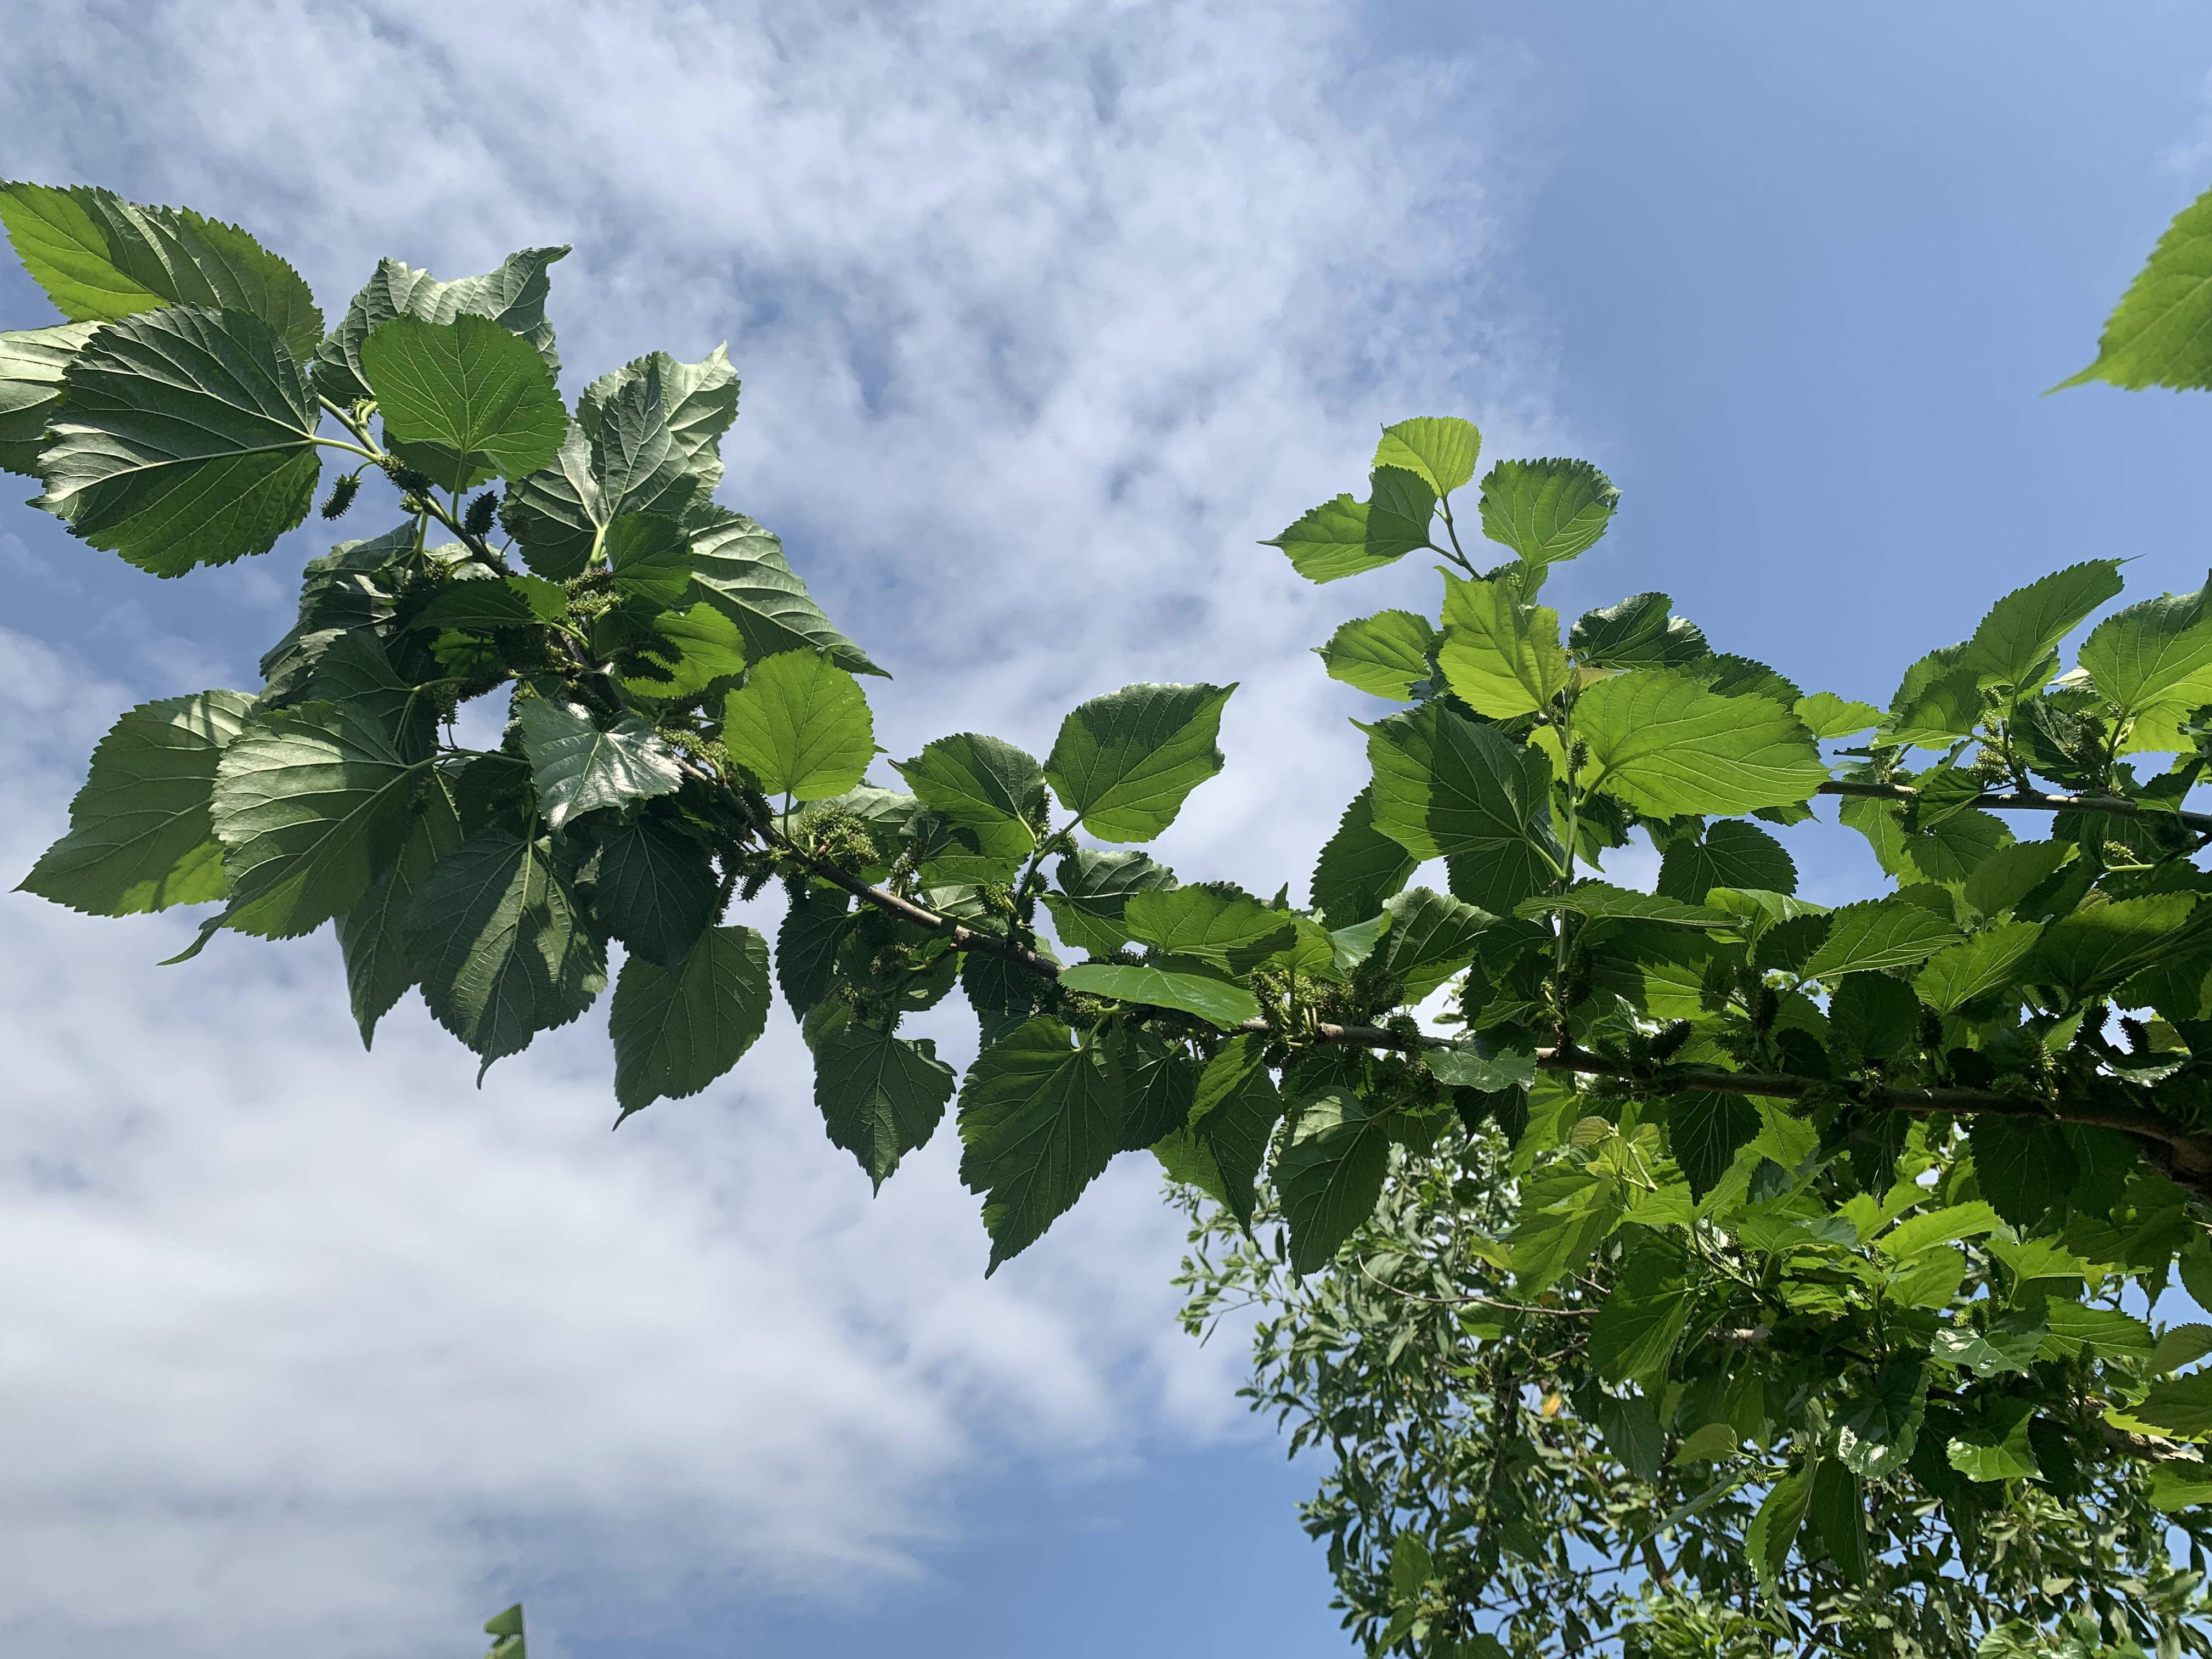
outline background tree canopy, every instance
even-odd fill
[[[582,1013],[608,985],[619,1115],[701,1091],[744,1056],[781,995],[811,1048],[825,1132],[878,1185],[955,1110],[994,1267],[1038,1238],[1117,1154],[1151,1152],[1206,1205],[1195,1319],[1235,1286],[1287,1310],[1262,1328],[1262,1395],[1341,1455],[1316,1513],[1370,1645],[1436,1655],[1576,1649],[1626,1620],[1632,1649],[1932,1652],[2126,1642],[2204,1650],[2193,1505],[2212,1492],[2196,1443],[2212,1430],[2212,1328],[2155,1329],[2143,1316],[2176,1276],[2212,1291],[2202,1206],[2212,1192],[2212,818],[2184,805],[2212,755],[2212,619],[2201,591],[2107,611],[2065,666],[2064,641],[2122,594],[2118,557],[2089,558],[2001,598],[1969,640],[1929,653],[1883,707],[1802,688],[1643,592],[1567,623],[1541,600],[1547,573],[1604,535],[1618,496],[1587,461],[1481,459],[1472,424],[1423,416],[1384,429],[1364,498],[1339,493],[1274,538],[1299,575],[1328,583],[1424,553],[1445,562],[1437,616],[1393,610],[1346,622],[1320,650],[1329,673],[1379,700],[1364,738],[1373,775],[1322,846],[1304,908],[1221,881],[1185,881],[1142,852],[1224,762],[1215,738],[1231,685],[1129,685],[1072,709],[1042,759],[983,733],[951,733],[880,774],[864,678],[884,672],[819,611],[767,529],[713,500],[739,387],[727,359],[647,355],[561,398],[544,247],[456,282],[386,259],[331,329],[294,270],[236,227],[88,189],[0,185],[0,222],[66,320],[0,337],[0,465],[33,475],[71,532],[160,577],[265,553],[322,500],[326,518],[397,494],[392,521],[307,563],[297,624],[263,658],[259,690],[203,690],[130,710],[96,749],[70,824],[22,884],[90,915],[215,904],[202,928],[288,939],[333,925],[362,1036],[410,989],[485,1067]],[[2084,374],[2126,384],[2201,384],[2203,204],[2177,221]],[[1772,825],[1802,822],[1823,794],[1873,846],[1889,890],[1832,911],[1805,901]],[[963,1079],[899,1024],[960,990],[983,1045]],[[1640,834],[1663,854],[1654,892],[1607,882],[1601,860]],[[724,912],[775,881],[790,898],[775,945]],[[496,746],[462,742],[461,708],[504,695]]]

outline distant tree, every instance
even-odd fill
[[[1440,617],[1392,610],[1346,623],[1321,651],[1330,673],[1379,699],[1365,741],[1374,775],[1321,848],[1308,906],[1175,875],[1141,851],[1216,771],[1225,685],[1131,685],[1073,710],[1042,763],[995,737],[955,733],[892,765],[906,790],[872,785],[872,659],[830,625],[765,529],[713,500],[738,386],[726,358],[640,357],[563,403],[545,303],[553,247],[453,283],[387,259],[331,331],[295,270],[235,227],[88,189],[0,185],[0,222],[68,321],[0,337],[0,465],[33,474],[73,534],[163,577],[266,552],[307,516],[332,453],[327,518],[375,490],[392,523],[306,563],[299,622],[263,659],[258,691],[201,690],[125,714],[25,888],[94,915],[212,903],[201,931],[289,939],[334,924],[363,1038],[410,988],[487,1066],[587,1008],[623,945],[610,1014],[621,1115],[706,1088],[760,1035],[775,986],[802,1022],[828,1133],[877,1184],[934,1132],[951,1099],[995,1266],[1036,1239],[1119,1152],[1146,1150],[1217,1208],[1195,1284],[1277,1298],[1262,1395],[1346,1454],[1317,1511],[1370,1646],[1426,1655],[1571,1650],[1627,1618],[1639,1650],[1950,1651],[2004,1612],[1984,1651],[2093,1639],[2204,1650],[2196,1505],[2212,1488],[2195,1442],[2212,1431],[2212,1328],[2155,1332],[2140,1315],[2176,1273],[2212,1291],[2212,1064],[2210,816],[2185,806],[2212,755],[2212,621],[2200,592],[2107,614],[2062,673],[2061,642],[2122,591],[2117,556],[2085,560],[2001,599],[1969,640],[1922,658],[1886,709],[1799,687],[1641,593],[1562,627],[1544,580],[1605,533],[1618,497],[1587,461],[1504,459],[1487,471],[1465,539],[1452,502],[1475,483],[1480,437],[1464,420],[1421,417],[1383,430],[1365,501],[1340,494],[1273,538],[1302,576],[1332,582],[1425,551],[1445,562]],[[2120,307],[2092,376],[2197,386],[2212,375],[2200,203]],[[1796,897],[1796,866],[1772,834],[1827,794],[1875,848],[1886,890],[1832,912]],[[963,1080],[898,1023],[961,988],[983,1041]],[[1607,883],[1600,860],[1641,834],[1663,855],[1655,893]],[[725,913],[775,881],[789,894],[775,946]],[[505,721],[495,748],[460,742],[457,712],[486,696]],[[1626,1559],[1650,1606],[1606,1600],[1596,1569]],[[1300,1322],[1345,1322],[1348,1375]],[[2186,1574],[2162,1565],[2163,1514],[2193,1553]]]

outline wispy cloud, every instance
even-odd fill
[[[1328,6],[233,5],[16,7],[0,84],[15,111],[10,167],[234,216],[296,258],[333,311],[382,252],[459,275],[526,243],[574,240],[553,305],[572,375],[660,346],[694,356],[726,336],[747,385],[723,497],[779,528],[833,614],[900,678],[875,691],[881,740],[898,752],[977,725],[1042,750],[1072,702],[1133,678],[1242,680],[1224,735],[1231,769],[1199,793],[1165,850],[1186,871],[1295,884],[1363,769],[1343,693],[1304,655],[1347,611],[1429,597],[1425,570],[1316,594],[1255,541],[1358,477],[1378,421],[1448,409],[1472,414],[1508,450],[1546,440],[1540,355],[1497,321],[1489,135],[1467,114],[1503,92],[1504,69],[1365,59],[1356,15]],[[787,1021],[726,1085],[607,1137],[607,1060],[596,1018],[469,1089],[470,1065],[415,1012],[358,1054],[329,945],[224,945],[190,969],[153,970],[173,924],[94,924],[15,896],[0,902],[0,1029],[14,1073],[0,1226],[11,1331],[0,1350],[0,1595],[21,1639],[85,1654],[381,1653],[462,1618],[509,1561],[508,1528],[553,1522],[653,1583],[743,1571],[803,1587],[825,1573],[908,1571],[957,1520],[953,1472],[1015,1455],[1098,1460],[1146,1433],[1211,1433],[1234,1419],[1222,1352],[1192,1351],[1170,1319],[1177,1234],[1134,1159],[1039,1247],[992,1280],[947,1135],[870,1203],[860,1173],[822,1139]],[[234,607],[219,637],[183,635],[147,597],[129,634],[0,641],[18,823],[3,852],[19,870],[54,828],[92,736],[127,702],[247,672],[298,553],[191,580]],[[19,522],[29,558],[67,574],[82,551]]]

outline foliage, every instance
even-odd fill
[[[1427,416],[1383,431],[1364,500],[1340,493],[1273,538],[1299,574],[1326,583],[1430,553],[1447,566],[1435,617],[1394,610],[1346,624],[1322,650],[1328,671],[1382,703],[1364,732],[1372,774],[1320,853],[1308,906],[1172,872],[1143,852],[1218,769],[1225,685],[1127,686],[1070,711],[1042,760],[986,734],[951,734],[873,781],[872,660],[823,616],[768,530],[714,501],[739,388],[726,357],[641,356],[563,400],[546,304],[552,248],[454,283],[386,260],[330,331],[292,269],[235,228],[89,191],[8,185],[0,220],[65,320],[0,337],[0,464],[32,471],[71,533],[161,577],[266,553],[306,519],[332,453],[327,518],[396,492],[396,516],[305,564],[298,623],[262,659],[263,687],[162,700],[123,715],[27,889],[93,915],[217,902],[202,928],[286,939],[334,924],[363,1037],[410,988],[485,1066],[586,1011],[622,945],[611,1015],[622,1112],[703,1090],[742,1056],[780,988],[814,1054],[826,1131],[878,1183],[954,1112],[996,1266],[1040,1237],[1117,1154],[1146,1149],[1242,1224],[1279,1215],[1283,1261],[1343,1291],[1434,1169],[1488,1184],[1390,1273],[1511,1304],[1468,1379],[1549,1367],[1532,1432],[1511,1390],[1452,1406],[1522,1487],[1522,1520],[1425,1542],[1352,1597],[1376,1641],[1436,1653],[1459,1639],[1425,1587],[1461,1559],[1537,1598],[1578,1595],[1553,1530],[1676,1549],[1636,1639],[1655,1652],[1800,1635],[1904,1571],[1931,1605],[1948,1566],[1997,1538],[2063,1538],[2105,1577],[2140,1561],[2147,1504],[2185,1515],[2201,1497],[2212,1373],[2183,1371],[2203,1350],[2138,1316],[2179,1271],[2212,1282],[2202,1207],[2212,1188],[2212,819],[2183,805],[2212,757],[2212,619],[2201,591],[2109,611],[2064,667],[2063,643],[2122,590],[2117,558],[2088,558],[2001,598],[1970,637],[1916,661],[1885,708],[1802,689],[1643,593],[1568,623],[1542,600],[1548,572],[1603,537],[1619,498],[1587,461],[1508,459],[1482,475],[1472,425]],[[1833,910],[1797,897],[1795,862],[1766,827],[1802,822],[1822,795],[1873,848],[1887,890]],[[2097,371],[2130,384],[2169,372],[2145,361],[2195,292],[2165,280],[2124,302]],[[963,1079],[898,1027],[959,989],[979,1018],[983,1049]],[[2068,1594],[2004,1569],[1971,1592],[2040,1619]],[[1641,840],[1662,855],[1654,892],[1604,880],[1602,858]],[[775,945],[726,913],[776,881],[790,901]],[[505,724],[493,749],[459,741],[457,711],[487,697]],[[2191,1606],[2197,1581],[2160,1578],[2136,1611]],[[1685,1468],[1713,1496],[1667,1522]],[[1935,1556],[1891,1559],[1936,1528]]]

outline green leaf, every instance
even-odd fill
[[[1098,955],[1110,954],[1133,937],[1123,923],[1128,897],[1138,892],[1173,887],[1176,883],[1173,872],[1139,851],[1108,853],[1085,848],[1060,860],[1055,872],[1062,891],[1044,895],[1058,934],[1066,945]]]
[[[1741,813],[1805,801],[1828,776],[1814,740],[1789,708],[1757,696],[1723,696],[1676,670],[1638,669],[1601,682],[1581,693],[1574,710],[1574,733],[1589,744],[1592,770],[1585,787],[1602,788],[1639,811],[1659,816]]]
[[[2177,215],[2106,321],[2095,361],[2054,390],[2100,380],[2130,390],[2157,386],[2179,389],[2212,386],[2212,191],[2208,191]]]
[[[787,793],[803,802],[841,794],[860,783],[875,753],[872,720],[864,695],[854,678],[823,653],[794,650],[769,657],[753,665],[744,687],[730,693],[725,702],[723,740],[733,759],[752,771],[769,794]]]
[[[336,930],[343,957],[351,1006],[366,1048],[372,1047],[374,1030],[380,1019],[416,981],[405,945],[404,921],[414,898],[440,860],[459,846],[464,836],[449,788],[434,773],[419,799],[396,859],[374,878],[366,892],[337,921]]]
[[[718,442],[735,416],[739,387],[723,347],[720,346],[697,363],[683,364],[665,352],[651,353],[593,382],[579,402],[578,420],[591,444],[592,472],[599,486],[607,521],[635,511],[682,519],[689,508],[709,497],[723,476]]]
[[[477,832],[438,862],[409,907],[404,925],[407,951],[434,1018],[483,1059],[483,1066],[526,1047],[536,1032],[565,1024],[580,1014],[605,984],[604,949],[586,927],[574,893],[543,842],[495,825]]]
[[[1375,774],[1371,796],[1375,826],[1419,859],[1464,855],[1480,868],[1485,877],[1484,907],[1501,913],[1553,882],[1565,861],[1550,817],[1550,767],[1543,754],[1507,741],[1492,726],[1480,726],[1434,701],[1368,726],[1368,755]]]
[[[1428,545],[1427,527],[1434,508],[1435,493],[1418,473],[1395,466],[1383,466],[1374,471],[1372,501],[1360,503],[1347,493],[1310,510],[1282,532],[1261,544],[1283,549],[1297,574],[1319,584],[1385,566],[1415,549]]]
[[[1200,1069],[1181,1042],[1148,1030],[1121,1027],[1110,1038],[1116,1048],[1115,1062],[1123,1080],[1125,1110],[1118,1146],[1121,1151],[1145,1151],[1169,1135],[1185,1131],[1192,1111]]]
[[[1190,1115],[1191,1135],[1211,1160],[1223,1188],[1223,1200],[1243,1228],[1252,1224],[1256,1182],[1273,1129],[1285,1113],[1285,1103],[1264,1061],[1267,1039],[1254,1033],[1234,1036],[1218,1051],[1200,1075]]]
[[[2196,896],[2186,892],[2167,892],[2104,903],[2087,903],[2051,922],[2021,973],[2029,982],[2062,987],[2079,999],[2117,985],[2167,951],[2190,920]]]
[[[817,1051],[814,1097],[832,1143],[854,1154],[878,1191],[907,1153],[920,1150],[932,1138],[957,1087],[956,1073],[936,1057],[934,1043],[928,1039],[906,1040],[854,1022],[834,1033]]]
[[[1062,971],[1059,982],[1067,990],[1146,1006],[1182,1010],[1226,1030],[1261,1018],[1257,1000],[1243,988],[1212,978],[1148,967],[1108,964],[1077,964]]]
[[[1273,1176],[1290,1233],[1290,1266],[1302,1276],[1323,1267],[1373,1211],[1388,1171],[1390,1139],[1382,1115],[1371,1114],[1365,1101],[1352,1089],[1339,1084],[1298,1099],[1292,1132],[1277,1154]]]
[[[222,845],[231,898],[228,926],[268,939],[299,936],[349,909],[366,894],[377,874],[398,857],[424,764],[404,758],[380,727],[329,704],[258,714],[221,754],[212,799],[212,822]]]
[[[830,890],[810,884],[801,887],[793,900],[779,931],[775,958],[778,981],[794,1013],[804,1018],[828,994],[834,982],[834,963],[851,921],[848,900],[842,890]]]
[[[2157,1346],[2149,1327],[2141,1320],[2118,1310],[2091,1306],[2052,1295],[2045,1306],[2044,1316],[2048,1332],[2042,1352],[2052,1357],[2148,1361]]]
[[[625,694],[659,701],[688,703],[713,690],[731,689],[750,659],[743,635],[733,623],[713,605],[702,600],[683,610],[663,611],[643,623],[653,637],[648,659],[624,670],[621,683]]]
[[[1804,977],[1822,978],[1917,964],[1961,939],[1956,924],[1907,898],[1893,897],[1847,905],[1831,913],[1828,936],[1802,969]]]
[[[501,628],[536,626],[543,620],[532,601],[532,593],[514,585],[530,578],[511,578],[504,580],[457,580],[444,585],[406,625],[410,630],[441,631],[450,629],[487,634]]]
[[[1964,896],[1967,904],[1985,917],[1994,918],[2008,912],[2029,893],[2074,855],[2072,845],[2057,841],[2019,842],[1995,850],[1965,878]]]
[[[1803,1469],[1775,1480],[1746,1530],[1744,1545],[1767,1601],[1778,1606],[1783,1599],[1778,1578],[1810,1504],[1813,1470]]]
[[[2100,559],[2077,563],[2006,595],[1987,614],[1956,660],[1958,668],[1975,672],[1982,684],[2011,687],[2022,693],[2039,690],[2055,666],[2052,655],[2061,641],[2096,608],[2124,591],[2117,559]]]
[[[1439,667],[1454,693],[1478,714],[1502,720],[1544,712],[1569,682],[1571,669],[1559,641],[1559,615],[1550,608],[1522,605],[1515,583],[1506,580],[1466,581],[1446,575],[1443,643],[1438,651]]]
[[[1875,1247],[1893,1261],[1903,1261],[1926,1250],[1994,1232],[2001,1224],[2000,1217],[1988,1203],[1978,1200],[1911,1215],[1875,1241]]]
[[[1534,565],[1571,560],[1591,546],[1604,534],[1620,497],[1606,476],[1586,461],[1561,459],[1497,463],[1483,480],[1480,514],[1485,536],[1512,549],[1523,560]]]
[[[1385,902],[1389,925],[1370,960],[1383,973],[1401,981],[1403,1003],[1418,1003],[1469,964],[1480,934],[1498,919],[1477,907],[1422,887],[1402,892]]]
[[[2212,1352],[2212,1325],[2185,1323],[2165,1331],[2157,1337],[2148,1360],[2153,1372],[2162,1375],[2170,1373]],[[2212,1471],[2208,1471],[2208,1478],[2212,1478]]]
[[[692,574],[688,538],[676,520],[654,513],[623,514],[608,524],[601,546],[608,562],[611,590],[641,609],[656,611],[680,603],[691,585]]]
[[[1090,1040],[1076,1046],[1068,1028],[1048,1018],[1028,1021],[980,1054],[961,1090],[958,1119],[963,1149],[960,1174],[966,1187],[984,1196],[983,1221],[993,1243],[987,1275],[1036,1240],[1105,1168],[1117,1149],[1123,1112],[1123,1087],[1109,1048]]]
[[[1878,725],[1883,711],[1869,703],[1845,700],[1833,693],[1818,692],[1796,700],[1793,711],[1817,739],[1830,739],[1849,736]]]
[[[1613,606],[1585,612],[1574,624],[1567,647],[1577,662],[1589,666],[1623,669],[1644,666],[1683,667],[1711,654],[1705,637],[1696,625],[1671,614],[1671,597],[1660,592],[1632,595]]]
[[[678,967],[670,969],[635,953],[624,961],[611,1001],[611,1031],[616,1058],[615,1085],[621,1121],[659,1098],[681,1098],[697,1093],[732,1068],[763,1031],[770,998],[769,958],[765,939],[751,927],[732,925],[704,929]]]
[[[1857,1474],[1840,1462],[1824,1461],[1816,1466],[1808,1510],[1816,1530],[1839,1571],[1851,1584],[1864,1586],[1869,1575],[1872,1554],[1867,1534],[1864,1495]]]
[[[672,819],[641,813],[598,828],[599,848],[593,866],[592,909],[601,924],[634,952],[666,969],[679,969],[698,936],[715,920],[720,886],[702,844]],[[787,951],[779,960],[788,964]]]
[[[1321,851],[1311,881],[1311,903],[1334,925],[1340,927],[1377,915],[1384,901],[1401,889],[1418,867],[1419,860],[1375,825],[1371,785],[1355,796],[1343,814],[1337,830]]]
[[[1439,636],[1425,617],[1401,610],[1390,610],[1343,623],[1319,651],[1331,677],[1374,696],[1401,701],[1409,697],[1412,685],[1430,677],[1429,656]]]
[[[854,674],[885,674],[861,651],[833,627],[786,562],[779,539],[748,518],[718,508],[694,512],[689,518],[695,597],[714,606],[738,627],[750,654],[757,659],[799,649],[826,650],[834,663]]]
[[[1289,912],[1273,909],[1230,884],[1197,884],[1152,889],[1128,895],[1121,915],[1129,937],[1160,952],[1199,959],[1241,971],[1287,943],[1295,919]]]
[[[1739,1096],[1700,1091],[1675,1096],[1669,1108],[1667,1122],[1670,1152],[1689,1184],[1693,1199],[1700,1201],[1721,1182],[1740,1151],[1757,1137],[1763,1121],[1753,1102]]]
[[[1438,1080],[1449,1086],[1470,1088],[1490,1093],[1528,1087],[1535,1079],[1535,1057],[1531,1048],[1507,1047],[1486,1037],[1476,1036],[1456,1042],[1448,1048],[1426,1049],[1425,1056]]]
[[[1982,1426],[1950,1441],[1946,1455],[1950,1465],[1974,1482],[1990,1483],[2018,1479],[2038,1479],[2042,1474],[2029,1439],[2034,1409],[2029,1401],[2010,1400],[1990,1402],[1988,1421]]]
[[[528,342],[489,319],[464,313],[442,325],[402,315],[381,325],[361,344],[360,358],[389,440],[401,458],[423,471],[442,487],[459,490],[492,477],[523,477],[549,463],[561,447],[568,422],[556,386],[542,356]]]
[[[1510,1266],[1524,1296],[1534,1297],[1582,1265],[1597,1244],[1620,1220],[1621,1211],[1617,1182],[1570,1163],[1541,1169],[1526,1182],[1521,1211],[1509,1237]]]
[[[1066,717],[1044,769],[1057,798],[1098,838],[1111,842],[1139,842],[1152,839],[1170,826],[1190,792],[1220,770],[1224,761],[1217,742],[1222,709],[1236,686],[1139,684],[1086,702]]]
[[[2198,594],[2149,599],[2113,614],[2093,629],[2080,648],[2079,663],[2094,678],[2097,690],[2128,716],[2154,716],[2168,708],[2185,710],[2212,699],[2212,617],[2204,616]]]
[[[2212,1435],[2212,1370],[2203,1370],[2154,1382],[2143,1401],[2131,1409],[2129,1414],[2151,1425],[2189,1438]]]
[[[65,368],[98,326],[93,323],[67,323],[40,329],[0,332],[0,470],[36,477],[39,454],[46,443],[46,423],[58,414],[64,404],[64,378]]]
[[[1654,1241],[1630,1255],[1614,1285],[1590,1324],[1587,1358],[1600,1376],[1613,1382],[1640,1381],[1662,1372],[1692,1312],[1689,1291],[1681,1261],[1672,1248]]]
[[[73,533],[158,575],[178,575],[198,563],[220,564],[265,551],[308,512],[319,469],[313,445],[318,415],[298,367],[269,325],[242,312],[172,307],[108,324],[94,333],[64,371],[65,403],[38,465],[46,491],[35,503],[68,521]]]
[[[1397,468],[1416,474],[1436,496],[1443,497],[1472,480],[1480,453],[1481,436],[1474,424],[1458,417],[1417,417],[1384,427],[1372,464],[1372,469]]]
[[[891,763],[921,802],[951,822],[988,832],[1011,832],[1009,841],[1025,851],[1036,840],[1035,826],[1044,810],[1045,777],[1040,764],[1024,751],[997,738],[974,733],[960,733],[929,743],[913,761]]]
[[[1974,1117],[1967,1127],[1982,1194],[2006,1221],[2021,1229],[2034,1225],[2073,1188],[2080,1167],[2075,1150],[2059,1125],[2036,1121],[1984,1115]]]
[[[2201,1464],[2167,1462],[2155,1465],[2151,1472],[2149,1495],[2153,1506],[2163,1513],[2174,1513],[2212,1502],[2212,1470]]]
[[[70,803],[70,830],[41,855],[19,888],[87,914],[120,916],[222,898],[225,890],[221,845],[215,836],[210,808],[221,754],[246,726],[253,699],[234,691],[214,690],[139,705],[121,716],[93,751],[88,778]]]
[[[555,375],[561,366],[544,307],[550,291],[549,266],[571,251],[566,246],[526,249],[511,255],[491,273],[445,282],[395,259],[383,259],[368,283],[354,297],[339,325],[318,349],[313,373],[316,392],[336,404],[348,405],[370,394],[360,356],[362,345],[380,325],[404,314],[431,324],[447,324],[465,314],[487,318],[528,341]]]
[[[524,751],[531,762],[540,808],[549,825],[556,830],[583,813],[607,807],[624,808],[639,800],[674,793],[681,787],[682,775],[674,755],[643,719],[627,715],[605,731],[580,708],[533,698],[518,701],[514,713],[521,729]]]
[[[321,337],[322,319],[307,286],[294,269],[241,229],[187,210],[141,206],[123,201],[109,191],[87,186],[59,188],[12,182],[0,185],[0,218],[27,270],[72,322],[115,319],[177,304],[246,313],[270,325],[295,362],[305,365]]]
[[[1796,893],[1798,876],[1794,862],[1778,841],[1754,825],[1725,818],[1706,825],[1700,835],[1674,839],[1666,844],[1656,887],[1657,894],[1692,905],[1702,905],[1713,887],[1771,891],[1787,896]]]
[[[2042,933],[2042,923],[2016,922],[1998,927],[1937,952],[1917,973],[1912,984],[1919,999],[1941,1013],[1953,1014],[1975,998],[2012,983],[2019,964],[2033,950]]]
[[[1867,1480],[1887,1480],[1904,1468],[1911,1456],[1924,1416],[1929,1379],[1925,1367],[1916,1356],[1900,1355],[1886,1361],[1870,1385],[1844,1402],[1835,1418],[1837,1456],[1844,1468]]]

